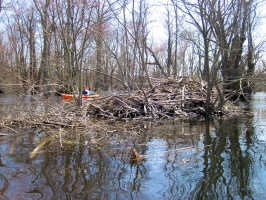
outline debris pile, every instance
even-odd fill
[[[177,79],[152,79],[154,87],[149,90],[141,90],[129,92],[115,93],[111,93],[107,96],[94,101],[90,101],[85,104],[87,114],[93,116],[104,118],[112,118],[116,119],[133,118],[149,119],[181,117],[190,117],[210,115],[224,115],[228,111],[215,109],[215,104],[218,97],[218,93],[215,88],[211,93],[211,105],[212,110],[207,113],[205,109],[205,105],[207,94],[206,86],[207,86],[206,82],[201,80],[188,78],[189,77],[184,77]]]

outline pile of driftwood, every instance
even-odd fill
[[[105,97],[95,101],[90,101],[85,103],[87,114],[98,117],[119,119],[126,118],[145,118],[149,119],[181,117],[188,117],[203,116],[207,114],[205,108],[205,103],[207,95],[206,86],[206,82],[196,79],[192,79],[187,77],[183,77],[178,79],[152,79],[154,87],[150,90],[141,90],[130,92],[112,93]],[[212,113],[208,113],[208,115],[221,115],[226,114],[224,110],[215,110],[214,105],[217,98],[217,92],[215,88],[211,95],[211,102],[213,105]]]
[[[226,102],[222,109],[216,109],[216,105],[218,96],[218,92],[214,88],[211,94],[211,104],[210,102],[211,111],[206,112],[205,107],[207,94],[205,81],[183,77],[178,79],[152,79],[154,88],[129,92],[113,92],[106,95],[100,95],[103,97],[96,99],[88,99],[84,100],[83,107],[78,107],[72,102],[59,103],[54,105],[53,100],[49,98],[44,100],[36,99],[35,103],[29,102],[16,102],[6,105],[0,110],[1,116],[0,125],[0,129],[4,127],[13,129],[13,127],[42,127],[43,129],[70,128],[75,128],[75,130],[86,130],[92,127],[97,127],[94,122],[98,119],[113,119],[111,120],[128,119],[152,120],[161,119],[169,119],[183,117],[194,117],[210,115],[237,115],[246,113],[239,107],[230,102]]]

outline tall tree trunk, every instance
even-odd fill
[[[38,5],[38,1],[37,3],[36,0],[34,0],[34,2],[39,12],[41,18],[41,22],[43,34],[43,46],[41,58],[41,61],[38,75],[37,82],[38,85],[42,84],[47,85],[49,82],[49,47],[50,49],[49,40],[48,19],[48,8],[50,4],[50,0],[46,0],[45,3],[44,7],[41,6],[41,9]]]
[[[101,82],[102,82],[101,78],[102,64],[102,50],[103,46],[102,39],[102,32],[101,28],[102,30],[101,23],[102,23],[100,19],[99,20],[98,29],[96,37],[96,80],[95,89],[99,89],[101,86]]]
[[[37,62],[36,57],[35,40],[35,36],[34,32],[35,32],[34,28],[32,26],[32,17],[30,21],[29,34],[29,41],[30,57],[30,76],[31,84],[35,84],[37,73]]]
[[[231,95],[230,97],[236,97],[236,96],[243,86],[242,81],[246,72],[245,66],[243,63],[243,55],[244,43],[246,40],[247,27],[248,7],[248,3],[244,2],[240,2],[237,6],[237,13],[239,14],[234,15],[234,18],[232,26],[232,32],[227,34],[232,34],[232,39],[231,41],[226,38],[226,32],[224,28],[225,27],[224,20],[223,16],[220,15],[219,19],[220,23],[217,29],[216,33],[219,34],[220,39],[219,41],[221,45],[222,59],[222,64],[221,69],[224,82],[225,83],[224,88],[225,92],[231,92],[235,91],[235,95]],[[252,69],[252,65],[251,66]]]

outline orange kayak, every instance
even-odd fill
[[[101,96],[98,94],[94,94],[96,95],[84,95],[81,97],[86,99],[89,98],[98,98]],[[73,95],[71,94],[65,94],[61,93],[62,98],[65,99],[73,99]]]

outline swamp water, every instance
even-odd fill
[[[54,134],[63,136],[59,138],[38,129],[28,130],[23,129],[14,131],[10,130],[0,130],[0,160],[0,200],[24,200],[32,199],[59,200],[63,199],[106,200],[132,200],[149,200],[228,199],[266,199],[266,93],[261,92],[253,95],[250,109],[257,114],[252,118],[246,117],[237,117],[213,119],[208,120],[202,119],[149,122],[107,122],[111,130],[106,130],[105,122],[98,122],[94,124],[102,129],[102,133],[92,130],[87,130],[82,133],[69,130],[60,130]],[[129,151],[132,146],[144,157],[139,162],[131,163]],[[13,99],[1,96],[0,104]]]

